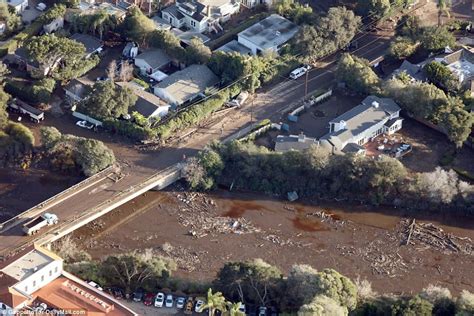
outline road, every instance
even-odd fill
[[[41,230],[38,236],[27,237],[23,235],[20,224],[0,233],[0,256],[8,256],[37,240],[48,233],[53,234],[59,230],[64,228],[64,224],[78,218],[101,203],[106,203],[111,197],[138,185],[155,173],[171,166],[187,157],[194,155],[212,141],[225,139],[253,121],[269,118],[275,121],[280,120],[283,109],[303,98],[305,90],[305,77],[297,80],[285,79],[280,83],[257,94],[253,102],[240,110],[230,113],[215,123],[202,128],[181,142],[161,149],[155,152],[146,152],[140,155],[132,154],[133,149],[130,149],[130,156],[126,152],[118,159],[122,169],[109,175],[78,192],[73,192],[52,206],[45,205],[42,211],[49,211],[57,214],[60,219],[60,224]],[[315,91],[333,82],[337,56],[333,56],[324,61],[325,66],[311,71],[308,77],[308,92]],[[358,56],[371,60],[382,55],[388,44],[388,39],[368,34],[363,34],[359,42],[359,49],[353,53]]]

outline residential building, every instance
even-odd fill
[[[85,99],[85,98],[92,89],[91,85],[87,83],[83,80],[83,79],[80,78],[76,79],[72,79],[68,84],[63,87],[65,94],[69,101],[73,102],[72,103],[76,102],[80,102]]]
[[[399,115],[401,109],[392,99],[373,96],[369,96],[363,100],[361,104],[334,119],[329,122],[329,133],[320,138],[320,142],[328,142],[332,148],[331,153],[338,153],[359,152],[364,149],[362,146],[376,137],[382,134],[386,134],[390,135],[401,129],[403,120]]]
[[[53,313],[45,308],[56,310],[56,312],[63,311],[77,312],[85,315],[116,316],[139,315],[134,312],[110,296],[63,270],[63,260],[55,254],[41,247],[34,245],[0,263],[0,315],[12,315]]]
[[[424,72],[423,73],[423,69],[422,65],[417,64],[413,64],[406,60],[404,60],[401,66],[393,72],[392,77],[396,77],[400,75],[402,73],[404,73],[409,76],[411,81],[413,82],[417,81],[421,82],[426,81],[426,76]]]
[[[194,64],[180,71],[175,72],[156,85],[154,87],[154,94],[167,102],[174,107],[181,105],[203,95],[206,89],[213,87],[219,83],[219,79],[207,66]]]
[[[159,71],[164,69],[170,65],[172,61],[170,57],[161,49],[153,49],[143,52],[135,57],[134,62],[135,66],[139,68],[142,75],[151,75]]]
[[[244,6],[248,8],[253,8],[259,5],[264,5],[268,7],[271,7],[273,3],[273,0],[242,0],[241,3]]]
[[[180,41],[186,45],[190,45],[192,39],[194,38],[198,38],[204,43],[206,43],[210,41],[209,37],[201,33],[194,31],[183,31],[177,28],[174,28],[170,30]]]
[[[28,0],[7,0],[7,4],[14,9],[17,14],[20,14],[25,11],[27,6],[28,6]]]
[[[63,28],[64,24],[64,18],[62,17],[57,17],[57,18],[50,22],[50,23],[43,25],[43,29],[44,33],[49,34],[50,34],[57,31],[58,30]]]
[[[281,47],[291,39],[298,31],[298,26],[284,17],[276,14],[273,14],[263,20],[251,26],[238,34],[238,43],[250,49],[253,55],[261,54],[268,51],[277,53]]]
[[[220,51],[229,53],[236,52],[237,52],[243,55],[252,55],[252,50],[249,48],[241,44],[236,40],[233,40],[216,49],[215,51]]]
[[[75,33],[70,38],[84,45],[86,49],[86,53],[85,57],[88,58],[93,54],[96,53],[100,53],[103,49],[103,42],[99,39],[93,36],[87,34]]]
[[[240,2],[235,0],[202,0],[198,1],[188,0],[177,0],[175,4],[169,6],[162,10],[162,19],[177,28],[185,27],[191,30],[199,33],[208,32],[217,32],[222,31],[221,23],[228,21],[232,15],[238,13],[240,9]]]
[[[100,12],[104,12],[115,17],[119,21],[124,19],[126,15],[127,11],[119,6],[108,2],[103,2],[97,5],[94,0],[88,1],[82,0],[77,8],[68,8],[68,13],[66,19],[67,23],[72,21],[72,16],[75,14],[91,15],[96,14]]]
[[[149,119],[156,117],[162,117],[166,116],[169,112],[170,106],[165,102],[155,95],[147,91],[142,87],[132,82],[117,82],[116,84],[122,87],[127,87],[131,89],[135,94],[138,98],[134,106],[132,107],[130,112],[135,111],[141,114],[145,117]]]
[[[469,88],[471,87],[471,84],[474,79],[474,53],[464,48],[454,52],[443,57],[444,58],[440,61],[445,64],[450,70],[458,79],[462,86]]]
[[[16,49],[14,53],[7,56],[6,59],[11,63],[17,64],[20,70],[26,70],[29,74],[33,74],[41,76],[45,76],[49,74],[53,69],[59,65],[59,59],[51,62],[53,63],[47,66],[43,65],[40,65],[35,59],[30,57],[24,47],[19,47],[21,48]]]

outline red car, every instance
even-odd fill
[[[153,293],[147,293],[145,296],[143,301],[144,305],[149,306],[153,305],[154,300],[155,296]]]

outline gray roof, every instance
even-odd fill
[[[153,16],[152,19],[157,29],[162,30],[170,30],[172,26],[171,25],[169,22],[158,16]]]
[[[298,26],[292,22],[281,16],[276,14],[273,14],[265,19],[251,26],[237,35],[253,43],[261,49],[263,50],[284,44],[292,38],[298,32]]]
[[[342,151],[345,153],[358,153],[365,152],[365,148],[357,144],[353,143],[349,143],[344,147]]]
[[[404,72],[414,79],[420,81],[424,81],[426,80],[426,76],[423,71],[422,69],[423,67],[419,65],[413,64],[406,60],[404,60],[402,64],[399,68],[394,71],[394,75],[397,75],[403,72]]]
[[[197,38],[201,39],[203,43],[206,43],[210,41],[209,37],[201,33],[193,31],[186,31],[184,32],[179,29],[175,28],[174,27],[171,31],[175,36],[179,38],[182,42],[188,45],[189,45],[191,41],[193,38]]]
[[[339,123],[343,120],[346,125],[345,129],[335,132],[329,133],[321,138],[328,140],[335,145],[338,149],[343,149],[332,142],[336,139],[342,144],[350,142],[351,138],[361,134],[366,130],[395,113],[402,109],[390,98],[380,98],[376,96],[369,96],[363,100],[361,104],[355,107],[329,122],[330,123]],[[374,106],[376,101],[378,107]]]
[[[178,7],[174,4],[163,9],[162,12],[166,12],[173,16],[179,20],[183,19],[184,17],[184,15],[179,11]]]
[[[170,95],[173,97],[177,104],[181,104],[196,96],[200,93],[204,92],[206,88],[214,86],[219,82],[219,78],[205,65],[200,65],[194,64],[180,71],[175,72],[156,85],[155,88],[163,89]]]
[[[234,40],[216,49],[215,51],[219,51],[231,53],[231,52],[235,52],[239,53],[243,55],[251,55],[252,51],[248,48],[245,46],[241,44],[236,40]]]
[[[316,139],[307,137],[303,135],[288,135],[290,136],[278,135],[275,141],[275,152],[284,152],[292,150],[301,151],[309,148],[313,145],[318,145],[318,141]]]
[[[68,91],[72,93],[82,99],[92,90],[91,86],[88,85],[81,81],[77,79],[72,79],[63,89]]]
[[[142,59],[154,69],[160,68],[170,63],[171,59],[163,50],[159,49],[155,49],[147,51],[146,51],[142,53],[135,57],[135,59]]]
[[[136,94],[138,98],[134,106],[132,107],[132,111],[136,111],[148,118],[161,106],[168,106],[165,102],[158,97],[153,94],[146,91],[137,85],[131,82],[117,82],[116,84],[122,87],[127,87],[131,89]]]
[[[15,7],[25,2],[25,0],[10,0],[7,2],[5,2],[9,5]]]
[[[76,33],[75,34],[71,36],[71,39],[81,43],[85,46],[87,55],[88,54],[90,54],[98,50],[99,48],[103,46],[102,41],[99,39],[95,37],[86,34]]]

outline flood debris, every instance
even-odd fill
[[[459,253],[471,255],[474,254],[474,245],[472,240],[467,237],[459,237],[445,231],[441,228],[431,223],[425,223],[417,222],[413,219],[412,221],[404,220],[401,223],[402,229],[402,244],[407,245],[429,246],[429,247],[434,248],[444,253]]]

